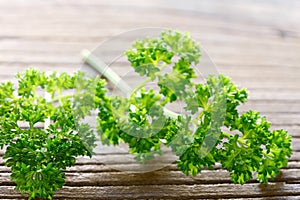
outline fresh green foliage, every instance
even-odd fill
[[[118,145],[123,142],[127,143],[130,149],[130,153],[134,154],[139,162],[144,162],[162,153],[162,146],[168,146],[178,157],[177,164],[180,170],[186,174],[195,176],[205,168],[213,169],[215,163],[221,163],[223,168],[228,170],[234,183],[244,184],[255,174],[259,181],[267,183],[269,178],[274,178],[281,168],[287,166],[288,158],[292,155],[291,138],[285,130],[270,130],[270,123],[256,111],[239,112],[238,106],[245,103],[248,95],[246,89],[239,89],[229,78],[222,75],[216,76],[210,75],[204,83],[196,83],[197,74],[193,66],[199,63],[201,55],[199,46],[188,33],[166,30],[158,38],[148,38],[134,42],[132,47],[126,51],[126,56],[136,72],[146,80],[136,87],[128,98],[110,95],[104,80],[97,78],[87,78],[81,71],[71,76],[65,73],[58,74],[54,72],[49,75],[33,69],[29,69],[23,74],[17,74],[18,85],[9,82],[0,84],[0,149],[6,148],[4,157],[6,166],[12,169],[11,179],[17,184],[16,188],[23,193],[29,193],[30,199],[37,198],[46,198],[51,199],[56,190],[60,189],[65,184],[65,175],[62,170],[74,165],[77,156],[92,156],[95,139],[93,128],[81,121],[94,110],[98,111],[96,128],[102,143],[108,145]],[[183,112],[178,114],[166,110],[166,105],[179,101],[183,105]],[[151,81],[157,83],[158,91],[144,87]],[[50,120],[49,126],[41,127],[46,120]],[[50,100],[45,98],[45,92],[49,94]],[[172,71],[166,71],[168,66]]]
[[[248,94],[245,88],[239,89],[229,78],[222,75],[208,77],[205,83],[197,84],[193,81],[197,76],[193,67],[200,59],[200,46],[193,40],[189,34],[169,30],[164,32],[157,38],[148,38],[134,42],[132,47],[126,51],[126,55],[134,70],[141,76],[145,76],[145,81],[135,88],[130,98],[112,97],[105,96],[101,86],[99,90],[99,100],[97,104],[99,109],[98,128],[102,143],[117,145],[121,142],[128,143],[131,153],[135,154],[138,161],[144,162],[158,154],[162,153],[161,147],[166,144],[178,157],[177,165],[186,175],[191,174],[195,176],[205,168],[212,169],[216,163],[221,163],[223,168],[228,170],[234,183],[245,184],[255,173],[258,180],[265,183],[279,173],[280,168],[287,166],[287,162],[292,153],[291,146],[291,137],[283,130],[270,130],[270,123],[256,111],[250,111],[241,113],[237,110],[239,105],[246,103]],[[178,101],[184,104],[184,112],[175,118],[163,113],[163,108],[167,104]],[[144,86],[151,81],[155,81],[160,88],[158,92],[151,90],[146,90]],[[158,119],[164,123],[157,125],[154,119]],[[164,71],[167,67],[173,68],[171,72]],[[191,129],[191,124],[197,126],[195,130]]]
[[[82,73],[78,73],[73,76],[63,73],[59,75],[55,73],[48,75],[37,70],[31,69],[24,74],[18,74],[18,87],[15,92],[14,85],[10,82],[0,84],[0,148],[7,147],[4,157],[6,160],[4,164],[12,169],[11,179],[18,185],[15,187],[23,193],[29,193],[30,199],[35,198],[51,198],[55,191],[63,186],[65,182],[65,175],[62,170],[74,165],[76,156],[92,156],[92,151],[94,144],[95,137],[90,127],[86,124],[80,123],[81,119],[88,114],[94,105],[94,95],[87,95],[98,80],[96,79],[86,79]],[[52,124],[44,128],[41,126],[48,117]],[[48,102],[44,97],[46,91],[53,98]],[[92,104],[85,104],[89,98]],[[79,90],[77,92],[71,91],[75,89]],[[63,93],[70,91],[68,95]]]

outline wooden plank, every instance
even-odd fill
[[[196,177],[186,176],[180,171],[163,171],[161,170],[152,172],[144,173],[113,172],[76,172],[66,173],[66,186],[119,186],[142,185],[170,185],[168,184],[182,185],[211,184],[232,183],[230,178],[230,174],[226,171],[222,170],[204,170],[198,175]],[[274,182],[300,183],[300,169],[282,169],[280,175],[275,178]],[[10,179],[10,173],[0,173],[0,185],[15,185]],[[257,182],[254,178],[248,182],[250,183]]]
[[[259,67],[253,66],[252,72],[246,72],[249,70],[247,68],[243,69],[233,73],[222,69],[224,67],[218,67],[219,73],[224,74],[229,77],[241,87],[247,87],[250,93],[255,92],[264,92],[266,93],[265,89],[269,88],[271,92],[284,92],[290,94],[288,95],[297,96],[299,79],[297,79],[300,74],[300,68],[295,70],[286,68],[281,68],[274,69],[268,68],[259,70]],[[84,65],[80,59],[78,53],[77,57],[78,61],[72,63],[68,61],[68,57],[64,58],[59,62],[55,63],[51,63],[55,56],[53,57],[48,57],[48,61],[46,60],[44,61],[40,58],[35,58],[41,60],[35,63],[32,59],[32,63],[24,64],[28,61],[17,63],[19,62],[10,61],[2,64],[1,69],[5,70],[10,69],[6,74],[5,71],[1,71],[0,75],[15,75],[16,72],[21,71],[25,71],[27,68],[32,67],[43,69],[43,68],[56,69],[61,71],[67,68],[74,67],[78,70]],[[118,72],[122,76],[127,75],[125,78],[134,77],[138,77],[134,73],[126,75],[125,74],[132,70],[128,62],[125,66],[125,64],[120,66],[113,65],[109,67]],[[262,75],[257,75],[260,73],[266,73],[270,70],[273,70],[273,74],[264,76]],[[282,73],[280,76],[280,71],[285,70],[286,74]],[[199,78],[203,79],[202,75],[199,75]],[[248,73],[248,76],[246,79],[245,75]]]
[[[300,58],[297,53],[282,53],[278,55],[277,49],[280,48],[284,52],[290,52],[287,50],[292,49],[296,52],[299,52],[300,47],[290,46],[284,42],[281,46],[271,45],[268,43],[264,45],[264,44],[251,45],[254,46],[248,50],[246,49],[237,53],[235,53],[238,49],[243,48],[243,49],[251,43],[251,41],[247,41],[242,45],[235,44],[230,41],[224,44],[220,44],[221,46],[225,46],[232,49],[227,51],[221,49],[216,52],[215,45],[210,45],[205,36],[202,36],[203,39],[199,38],[198,41],[201,42],[203,41],[206,45],[204,45],[215,62],[216,63],[221,66],[230,65],[237,65],[241,66],[248,65],[275,65],[282,66],[292,65],[297,66],[297,63],[299,63]],[[82,47],[73,48],[73,44],[68,48],[68,44],[65,44],[62,49],[65,49],[63,53],[61,49],[56,51],[55,49],[51,50],[51,42],[44,41],[42,47],[48,43],[50,47],[43,48],[45,50],[38,51],[38,46],[28,52],[26,48],[23,50],[19,47],[18,51],[14,50],[13,49],[14,53],[8,50],[2,50],[1,53],[0,61],[4,63],[9,62],[14,59],[20,62],[29,62],[29,60],[25,60],[25,58],[30,59],[31,57],[31,62],[35,63],[40,62],[49,62],[53,63],[58,62],[65,57],[72,56],[78,56],[82,48],[94,48],[104,40],[104,38],[100,38],[97,43],[97,39],[91,39],[95,42],[92,46],[90,41],[87,45],[82,45]],[[228,41],[228,37],[221,35],[216,35],[216,37],[221,38],[225,37]],[[81,38],[74,38],[74,41],[85,40]],[[68,53],[68,49],[73,50]],[[258,51],[258,52],[254,49],[262,49]],[[85,37],[90,38],[90,35]],[[287,59],[290,62],[286,62]],[[42,60],[44,57],[45,61]],[[268,74],[263,74],[266,76]],[[69,38],[71,37],[65,36]],[[48,59],[52,58],[52,60]],[[61,60],[65,62],[65,60]]]
[[[271,200],[299,200],[299,196],[287,196],[283,197],[281,196],[277,196],[275,197],[269,197],[266,199]],[[267,197],[250,198],[246,197],[248,198],[217,198],[220,200],[265,200],[266,198]],[[5,199],[1,199],[4,200],[27,200],[27,198],[19,197],[21,198]],[[69,200],[69,198],[53,198],[53,200]],[[76,200],[86,200],[85,198],[81,199],[76,198]],[[163,198],[166,199],[171,199],[169,198]],[[147,200],[145,199],[139,199],[142,200]],[[162,199],[161,197],[160,199]],[[207,199],[206,197],[205,199]]]
[[[137,185],[127,186],[94,186],[74,187],[66,186],[55,194],[54,199],[68,198],[69,199],[117,199],[147,199],[151,198],[168,199],[180,199],[203,198],[243,198],[266,197],[273,197],[300,196],[300,184],[290,184],[279,182],[275,183],[271,183],[268,185],[263,185],[255,183],[243,185],[244,186],[229,184],[199,185],[153,185],[141,186]],[[0,193],[3,194],[2,198],[10,198],[27,197],[24,195],[20,195],[17,191],[13,190],[13,186],[0,186]]]
[[[137,198],[135,199],[144,198],[149,198],[153,197],[160,198],[192,198],[231,197],[248,197],[269,196],[284,196],[290,194],[299,195],[300,192],[298,184],[293,184],[275,183],[267,186],[260,186],[260,188],[258,184],[250,184],[242,186],[235,185],[229,184],[225,184],[209,185],[183,185],[177,186],[178,185],[157,186],[136,186],[120,187],[116,186],[110,187],[111,186],[105,187],[96,188],[88,187],[82,188],[83,192],[80,196],[75,194],[71,195],[75,188],[65,188],[65,192],[67,193],[68,197],[79,197],[82,195],[87,195],[86,198],[92,198],[95,196],[99,197],[104,196],[110,196],[113,198]],[[63,196],[63,194],[58,192],[57,195],[58,197]],[[121,191],[121,195],[119,196],[119,192],[117,191]],[[248,194],[250,190],[252,193]]]
[[[264,65],[258,64],[254,64],[250,65],[246,63],[239,65],[232,63],[227,64],[221,64],[220,66],[216,66],[216,69],[221,73],[230,76],[234,79],[239,79],[247,81],[252,81],[260,82],[264,81],[268,82],[270,81],[274,82],[276,78],[279,83],[288,81],[296,83],[298,77],[300,73],[300,67],[294,66],[294,67],[285,65],[277,64]],[[72,63],[78,65],[82,65],[83,63],[79,56],[80,52],[83,48],[78,48],[77,52],[71,53],[58,54],[52,53],[45,53],[42,55],[32,53],[32,55],[27,55],[23,53],[18,56],[17,52],[14,58],[8,51],[9,56],[2,55],[2,63],[7,63],[9,67],[12,66],[12,67],[17,66],[17,63],[27,63],[32,62],[32,64],[44,64],[50,66],[62,65],[65,63]],[[125,57],[124,57],[109,67],[116,70],[131,70],[130,64]],[[201,63],[197,66],[200,70],[210,67],[215,67],[210,65],[210,62],[206,66],[207,60],[205,57],[204,63],[200,62]],[[77,58],[73,62],[67,60],[71,58]],[[233,58],[229,57],[227,61],[231,61]],[[1,66],[5,68],[5,65]]]
[[[156,1],[143,3],[134,1],[130,3],[125,4],[121,1],[112,1],[112,3],[102,2],[104,1],[90,3],[89,5],[83,3],[79,1],[71,2],[73,3],[60,2],[61,8],[52,3],[43,3],[39,1],[31,1],[31,3],[23,4],[19,4],[22,6],[16,6],[13,4],[3,4],[2,7],[6,10],[16,9],[29,6],[33,8],[42,7],[42,9],[34,9],[35,12],[55,11],[53,8],[57,10],[65,10],[75,14],[74,9],[79,9],[88,8],[90,12],[94,8],[114,8],[119,11],[128,10],[131,8],[135,8],[136,12],[149,12],[157,14],[162,13],[167,13],[166,17],[172,13],[180,13],[180,16],[189,15],[196,16],[202,14],[202,17],[217,19],[222,19],[222,21],[233,23],[236,22],[248,22],[247,25],[250,26],[254,24],[262,25],[264,20],[268,19],[268,25],[273,24],[280,23],[281,27],[287,27],[288,23],[282,24],[284,20],[289,21],[294,20],[297,15],[297,3],[296,6],[291,3],[285,3],[280,6],[288,9],[290,15],[280,15],[280,19],[278,15],[274,15],[276,12],[283,13],[288,11],[284,9],[278,9],[278,4],[266,4],[263,8],[259,7],[260,12],[272,12],[272,18],[268,15],[259,18],[254,15],[257,11],[258,8],[253,9],[253,5],[258,6],[262,5],[252,1],[248,1],[240,4],[236,2],[230,6],[227,4],[214,1],[210,3],[211,2],[206,1],[198,3],[192,2],[183,5],[177,2],[175,3],[168,1],[163,3]],[[243,14],[236,11],[244,10]],[[104,12],[109,9],[103,9]],[[229,12],[224,13],[226,9]],[[19,12],[10,12],[16,14]],[[275,16],[277,20],[273,20]],[[12,2],[18,2],[17,0]],[[65,6],[69,4],[69,7]],[[197,12],[194,12],[196,8]],[[275,25],[274,29],[276,29]]]
[[[83,164],[79,162],[76,162],[74,166],[68,168],[63,172],[70,173],[91,173],[112,172],[121,172],[136,173],[140,173],[136,171],[126,171],[129,167],[125,165],[132,165],[134,169],[136,164],[107,164],[99,163]],[[153,170],[156,171],[165,171],[167,172],[180,171],[177,166],[177,165],[173,163],[168,165],[167,164],[164,168],[157,170]],[[282,169],[300,169],[300,161],[289,161],[288,163],[288,167]],[[6,167],[7,166],[0,165],[0,173],[9,173],[11,172],[10,168]],[[221,164],[217,163],[214,169],[217,170],[217,169],[221,169]],[[122,170],[122,166],[120,165],[124,165],[123,168],[125,170]],[[204,172],[200,172],[205,174],[205,170],[204,169]]]

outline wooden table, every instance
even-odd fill
[[[115,34],[139,27],[168,27],[190,32],[205,47],[216,64],[219,72],[230,76],[238,85],[249,88],[250,98],[248,105],[241,108],[246,109],[252,108],[259,111],[273,122],[273,128],[286,128],[293,137],[293,154],[286,169],[282,169],[281,174],[273,181],[267,185],[259,184],[255,179],[242,186],[232,184],[228,173],[218,168],[212,171],[205,170],[195,178],[184,176],[173,164],[158,171],[146,173],[128,173],[115,170],[104,164],[108,160],[118,160],[122,155],[113,154],[108,152],[98,155],[93,159],[79,158],[76,166],[67,170],[67,184],[55,194],[55,199],[196,199],[200,198],[239,199],[300,199],[300,11],[300,2],[296,0],[257,1],[253,0],[239,1],[235,0],[221,1],[213,0],[191,1],[153,0],[145,1],[133,0],[129,2],[120,0],[105,1],[61,0],[53,1],[31,0],[26,1],[16,0],[5,1],[0,0],[0,81],[11,80],[15,73],[22,71],[31,66],[44,70],[73,71],[80,69],[83,63],[79,55],[82,48],[93,49],[101,42]],[[9,169],[3,166],[3,161],[0,167],[0,199],[25,199],[27,197],[13,190],[14,185],[9,179]]]

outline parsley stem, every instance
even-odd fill
[[[84,49],[86,50],[82,50],[81,55],[81,56],[84,61],[85,62],[94,69],[98,71],[99,73],[103,75],[109,80],[119,89],[126,94],[127,94],[132,91],[131,87],[124,81],[123,81],[119,75],[115,72],[106,64],[101,60],[99,59],[88,50]],[[164,111],[165,115],[176,120],[179,115],[179,114],[165,108],[164,107]],[[145,84],[147,83],[142,82]],[[137,90],[132,90],[135,91]]]
[[[110,68],[109,67],[109,66],[100,59],[99,59],[89,51],[87,50],[82,50],[81,55],[83,60],[90,66],[94,69],[98,71],[99,73],[103,75],[109,80],[119,89],[126,94],[127,94],[132,90],[128,84],[123,81],[121,77]]]

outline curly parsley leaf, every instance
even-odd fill
[[[189,33],[182,33],[178,31],[169,30],[165,30],[167,31],[162,32],[160,38],[161,36],[162,41],[168,46],[175,55],[177,55],[187,61],[191,64],[196,64],[198,63],[201,56],[201,53],[199,44],[195,41],[193,39],[190,35]]]
[[[197,77],[192,65],[198,63],[201,56],[200,47],[191,37],[188,33],[183,33],[176,31],[166,30],[157,38],[149,38],[135,42],[132,48],[127,50],[126,55],[133,68],[139,75],[149,77],[133,91],[136,93],[141,90],[148,81],[157,81],[159,101],[151,106],[163,106],[179,100],[185,103],[184,112],[192,114],[195,118],[191,119],[187,114],[182,114],[177,117],[171,117],[166,113],[164,125],[156,134],[152,134],[148,137],[136,137],[126,133],[121,127],[129,121],[123,121],[114,115],[111,106],[112,102],[104,104],[98,108],[105,113],[98,114],[102,117],[99,127],[104,128],[101,136],[107,144],[111,143],[116,144],[121,141],[129,144],[130,152],[139,155],[141,161],[148,159],[146,155],[152,158],[155,153],[160,151],[161,144],[168,145],[178,157],[177,165],[186,174],[197,175],[204,168],[212,169],[216,163],[221,163],[223,168],[228,170],[234,183],[243,184],[251,179],[255,172],[259,181],[266,183],[269,178],[274,178],[281,168],[286,166],[288,159],[292,154],[291,145],[291,137],[283,130],[270,131],[270,123],[256,111],[250,111],[240,114],[237,106],[246,103],[248,95],[246,89],[240,89],[227,77],[221,75],[217,77],[211,76],[202,84],[195,84],[192,79]],[[149,114],[149,108],[133,114],[135,122],[141,125],[145,120],[145,115]],[[130,113],[128,109],[134,103],[133,99],[124,100],[125,106],[122,111]],[[172,71],[165,73],[164,68],[171,65]],[[191,124],[196,125],[196,130],[191,130]],[[131,123],[126,124],[132,128]],[[228,132],[222,131],[228,128]],[[143,109],[142,104],[139,109]]]
[[[86,124],[80,123],[81,119],[90,113],[90,110],[94,108],[94,94],[89,95],[99,79],[87,79],[81,72],[77,73],[72,76],[65,73],[57,74],[55,72],[49,75],[34,69],[29,69],[23,74],[17,74],[18,84],[17,94],[14,93],[14,85],[9,82],[0,84],[0,96],[1,100],[0,111],[0,144],[1,148],[7,146],[4,157],[6,160],[4,164],[12,169],[11,179],[17,184],[16,189],[18,189],[23,193],[29,193],[29,198],[46,198],[51,199],[56,190],[60,189],[64,184],[65,175],[62,170],[74,165],[77,156],[92,156],[95,139],[92,129]],[[51,122],[49,127],[43,128],[37,123],[44,123],[46,119],[50,119]],[[51,93],[52,98],[50,101],[44,98],[45,92]],[[78,84],[83,84],[84,88],[79,88]],[[85,104],[88,99],[91,104]]]

